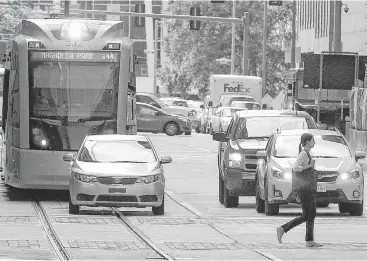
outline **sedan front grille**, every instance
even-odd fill
[[[109,185],[113,184],[117,184],[128,185],[135,184],[137,179],[135,178],[128,178],[110,177],[99,177],[98,179],[99,183]]]
[[[134,202],[138,202],[138,200],[136,196],[129,196],[111,195],[100,195],[97,197],[97,201],[102,202],[126,202],[130,203]]]

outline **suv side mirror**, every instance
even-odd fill
[[[67,153],[69,154],[65,154],[63,157],[63,160],[69,162],[73,161],[75,158],[74,154],[70,153]]]
[[[257,152],[256,155],[258,158],[263,158],[261,159],[267,158],[267,152],[265,150],[261,150]]]
[[[362,151],[357,151],[356,150],[355,155],[356,160],[363,159],[366,157],[366,152]]]
[[[216,132],[215,134],[214,132],[212,139],[213,137],[213,140],[221,142],[226,142],[228,141],[228,137],[227,137],[225,132]]]
[[[213,102],[211,101],[209,101],[208,104],[209,107],[212,107],[213,106]]]

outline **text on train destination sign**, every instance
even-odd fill
[[[80,61],[91,62],[119,62],[119,54],[115,52],[75,52],[55,51],[36,51],[31,53],[31,60],[36,61],[77,61],[82,62]]]

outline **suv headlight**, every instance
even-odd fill
[[[95,176],[83,174],[73,172],[72,174],[73,174],[75,179],[82,182],[90,183],[94,182],[98,182],[98,178]]]
[[[272,170],[272,175],[274,178],[281,179],[289,180],[292,179],[292,174],[279,169],[275,167],[273,167]]]
[[[352,170],[347,173],[345,173],[341,174],[341,180],[342,180],[355,179],[353,180],[360,178],[361,174],[359,170],[358,169],[354,169]]]
[[[230,153],[229,156],[229,167],[232,168],[239,168],[241,167],[241,163],[242,157],[240,153]]]
[[[162,174],[158,174],[156,175],[142,176],[137,178],[136,183],[143,183],[147,184],[156,182],[160,180],[163,181],[164,179],[163,180],[163,176]]]

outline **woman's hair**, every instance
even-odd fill
[[[302,146],[303,148],[309,140],[310,142],[313,138],[313,135],[309,133],[305,133],[301,136],[301,140],[299,146],[299,152],[303,151],[302,150]]]

